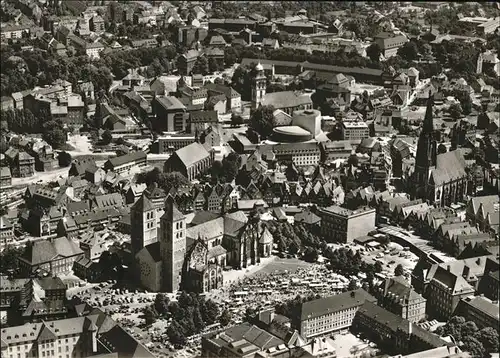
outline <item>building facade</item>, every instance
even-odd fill
[[[356,238],[367,235],[371,231],[376,229],[375,222],[376,213],[375,209],[365,208],[354,210],[345,209],[338,206],[331,206],[327,208],[320,208],[317,215],[321,217],[321,233],[326,239],[332,242],[336,242],[351,243]]]
[[[334,296],[319,299],[303,303],[300,310],[300,317],[295,317],[295,323],[300,333],[304,338],[309,339],[319,336],[328,336],[343,330],[347,331],[350,327],[358,309],[367,301],[376,302],[375,298],[362,289],[359,289],[354,291],[350,291]]]
[[[465,162],[463,156],[457,150],[441,154],[437,154],[437,143],[433,120],[433,97],[430,95],[427,105],[423,126],[418,140],[414,171],[411,175],[409,180],[410,190],[413,198],[420,198],[434,205],[441,206],[448,206],[459,201],[463,200],[467,192],[467,174],[465,170]]]

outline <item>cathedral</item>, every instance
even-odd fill
[[[223,269],[227,267],[239,269],[260,263],[261,257],[269,257],[272,249],[273,239],[267,228],[263,227],[258,215],[248,217],[241,210],[214,217],[204,212],[197,213],[189,224],[184,214],[180,212],[171,196],[166,196],[164,202],[159,206],[159,196],[154,194],[162,189],[153,186],[152,190],[147,189],[131,209],[131,222],[132,226],[131,241],[135,264],[135,271],[138,279],[145,288],[154,292],[175,292],[179,290],[186,290],[190,292],[206,292],[223,286]]]
[[[421,199],[435,206],[448,206],[453,203],[463,201],[467,192],[467,174],[465,170],[465,161],[460,151],[456,150],[439,154],[437,152],[437,143],[433,120],[433,98],[431,95],[428,101],[422,130],[418,140],[414,171],[410,177],[410,192],[412,197],[416,199]]]

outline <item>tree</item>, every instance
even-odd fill
[[[463,338],[463,351],[467,351],[468,352],[475,358],[483,358],[485,354],[485,350],[483,346],[480,341],[473,337],[469,336]]]
[[[459,103],[455,103],[451,105],[450,104],[449,110],[448,108],[449,113],[452,118],[456,119],[460,118],[463,112],[461,105]]]
[[[233,181],[237,174],[241,164],[241,159],[238,153],[233,152],[223,158],[222,163],[222,171],[226,182],[229,182]]]
[[[307,247],[304,253],[303,258],[306,262],[315,262],[318,260],[318,256],[319,256],[318,252],[315,248]]]
[[[157,311],[159,315],[163,315],[167,313],[169,304],[169,298],[162,293],[158,293],[155,298],[154,305],[155,310]]]
[[[409,62],[414,61],[418,59],[418,54],[419,52],[417,44],[413,41],[406,42],[403,46],[398,49],[397,54],[404,60]]]
[[[18,260],[17,258],[22,256],[24,250],[21,248],[17,248],[13,246],[7,246],[0,254],[0,272],[5,274],[14,273],[18,270]]]
[[[144,317],[146,325],[150,325],[154,323],[156,320],[158,316],[158,314],[155,310],[153,306],[147,306],[144,310]]]
[[[447,150],[446,146],[442,143],[440,143],[437,149],[437,153],[440,154],[446,153],[447,151]]]
[[[58,154],[58,158],[59,166],[62,167],[66,167],[70,166],[72,159],[71,155],[68,153],[64,151]]]
[[[486,352],[489,353],[498,352],[499,348],[499,335],[497,331],[492,327],[485,327],[476,333],[475,337],[481,342]]]
[[[169,173],[164,173],[163,177],[163,181],[161,187],[164,188],[172,188],[172,187],[177,189],[180,187],[189,185],[190,183],[188,180],[182,173],[178,172],[171,172]]]
[[[243,117],[241,115],[234,113],[232,113],[231,118],[231,126],[236,127],[238,127],[244,123]]]
[[[2,135],[0,138],[0,153],[2,154],[6,152],[9,147],[9,144],[6,137]]]
[[[347,162],[348,165],[351,166],[355,166],[357,167],[359,163],[359,160],[356,154],[351,154],[348,159]]]
[[[214,161],[210,170],[211,177],[213,182],[216,182],[220,180],[223,180],[223,174],[224,176],[223,170],[223,166],[221,161],[215,160],[217,161]]]
[[[219,322],[222,326],[226,326],[230,323],[232,319],[232,315],[230,311],[226,309],[225,309],[219,318]]]
[[[275,109],[272,105],[265,105],[267,106],[262,106],[255,110],[252,114],[250,120],[250,127],[262,136],[263,140],[272,134],[273,126],[273,120],[274,118],[273,113]]]
[[[167,329],[166,333],[169,339],[169,340],[174,346],[179,347],[185,346],[186,342],[186,338],[180,325],[176,320],[173,320],[169,327]]]
[[[383,266],[382,268],[382,264],[378,261],[376,261],[374,265],[375,274],[376,273],[378,273],[382,272]]]
[[[112,135],[111,131],[107,130],[103,132],[102,137],[102,141],[104,145],[110,144],[113,138]]]
[[[353,279],[354,280],[350,280],[350,281],[347,288],[348,291],[356,290],[357,288],[357,281]]]
[[[298,245],[294,242],[293,242],[289,245],[288,250],[288,252],[292,255],[294,255],[298,253],[299,249]]]
[[[404,270],[402,265],[400,264],[398,264],[395,269],[395,276],[403,276],[404,274]]]
[[[199,307],[194,307],[193,312],[193,322],[195,327],[198,332],[203,330],[205,327],[206,326],[204,321],[200,310]]]
[[[213,73],[220,70],[220,66],[218,62],[218,61],[213,58],[210,58],[208,61],[208,65],[209,73]]]
[[[63,126],[62,122],[59,120],[49,120],[47,121],[43,121],[43,129],[42,138],[55,149],[61,148],[65,144],[67,139],[67,135],[66,130]]]
[[[209,299],[209,300],[205,301],[203,305],[202,304],[201,312],[204,320],[208,325],[213,324],[216,320],[219,314],[219,309],[216,303],[213,301]]]
[[[372,43],[371,45],[367,47],[366,52],[367,56],[371,59],[372,62],[377,63],[379,62],[380,56],[382,52],[382,50],[378,44],[376,43]]]
[[[191,73],[194,74],[200,74],[205,75],[209,74],[209,64],[208,59],[204,56],[199,56],[196,61],[194,65]]]

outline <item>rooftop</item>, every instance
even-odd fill
[[[372,296],[363,289],[358,289],[354,291],[350,291],[337,295],[306,302],[302,304],[300,316],[301,320],[306,320],[332,313],[363,305],[365,301],[376,302],[376,298]]]

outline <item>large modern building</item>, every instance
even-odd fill
[[[362,122],[348,121],[344,121],[341,128],[342,130],[342,139],[347,140],[356,140],[360,141],[365,138],[369,138],[369,128],[366,122]]]
[[[370,231],[375,230],[375,219],[376,213],[375,209],[367,208],[363,208],[355,210],[348,209],[337,206],[331,206],[326,208],[321,208],[318,210],[318,214],[321,218],[321,233],[328,241],[336,242],[351,243],[355,239],[367,235]]]
[[[376,298],[372,296],[362,289],[359,289],[354,291],[350,291],[337,295],[305,302],[301,305],[300,316],[292,318],[292,320],[299,330],[300,333],[304,338],[309,339],[318,336],[328,336],[343,330],[347,331],[350,327],[358,309],[367,301],[376,302]]]
[[[189,115],[184,104],[180,100],[175,97],[167,96],[157,96],[152,102],[152,109],[156,118],[153,121],[153,128],[158,131],[174,132],[186,130],[187,123],[189,119]]]

